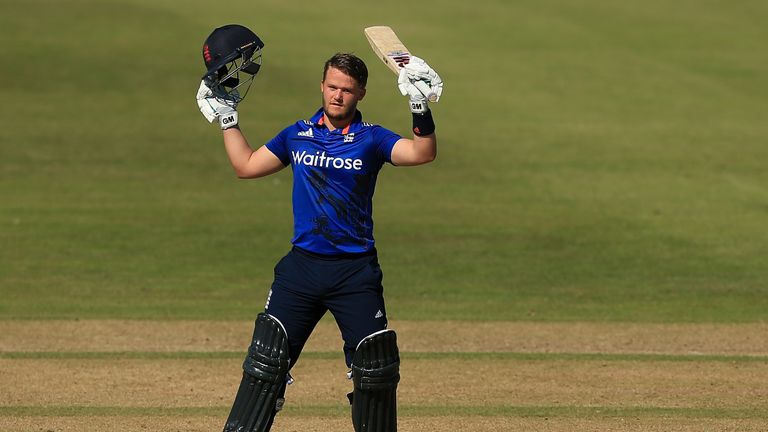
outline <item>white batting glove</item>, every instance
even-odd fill
[[[409,97],[409,106],[412,113],[423,114],[429,109],[428,106],[427,98],[414,83],[409,80],[407,71],[403,67],[400,71],[398,79],[398,87],[402,95]]]
[[[238,114],[236,110],[236,102],[230,97],[220,95],[216,95],[214,91],[206,85],[205,81],[202,80],[196,96],[198,107],[205,118],[211,123],[218,119],[220,126],[222,130],[238,125]]]
[[[398,86],[402,95],[408,95],[411,102],[413,112],[423,112],[427,110],[426,105],[420,100],[431,98],[433,102],[437,102],[441,96],[443,88],[443,82],[439,75],[422,59],[415,56],[411,56],[408,63],[401,69],[398,81]],[[418,111],[420,107],[424,107],[422,111]],[[414,111],[414,103],[416,106],[416,111]]]

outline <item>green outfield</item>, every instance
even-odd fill
[[[202,68],[200,44],[213,26],[236,21],[254,28],[266,42],[263,70],[240,110],[244,130],[255,146],[265,142],[291,121],[307,117],[319,104],[318,84],[322,62],[337,50],[356,51],[370,64],[369,93],[361,108],[368,119],[407,134],[410,121],[405,99],[398,94],[393,76],[375,59],[361,33],[364,25],[391,24],[415,53],[431,61],[446,82],[444,99],[434,107],[440,141],[438,162],[418,169],[386,167],[375,198],[377,235],[392,316],[405,319],[708,321],[765,320],[768,302],[768,170],[764,169],[768,154],[768,59],[764,54],[768,9],[762,1],[746,1],[732,6],[713,1],[650,2],[592,2],[534,1],[430,2],[347,6],[343,3],[232,2],[217,8],[207,2],[1,1],[4,50],[0,141],[0,281],[3,318],[98,317],[249,319],[264,299],[275,261],[290,247],[290,171],[260,181],[238,181],[229,167],[217,131],[200,116],[193,99]]]
[[[112,430],[214,430],[228,411],[250,321],[263,306],[277,260],[289,250],[291,233],[291,170],[259,180],[238,181],[228,163],[217,127],[206,123],[193,100],[203,71],[201,43],[215,26],[236,22],[252,28],[266,42],[263,67],[239,111],[241,127],[255,147],[264,143],[291,122],[306,118],[319,107],[322,63],[336,51],[352,51],[368,62],[368,94],[360,106],[366,120],[405,134],[410,131],[410,114],[392,73],[375,58],[361,30],[368,25],[391,25],[415,55],[425,58],[446,82],[442,100],[433,106],[439,140],[439,159],[423,168],[383,168],[374,200],[377,242],[390,318],[404,329],[425,329],[423,341],[405,338],[401,420],[402,430],[766,430],[768,395],[761,384],[767,376],[768,277],[768,3],[756,0],[605,1],[525,0],[350,2],[107,0],[0,0],[0,96],[0,430]],[[280,423],[282,430],[348,429],[341,370],[327,373],[334,394],[310,371],[302,375]],[[341,365],[333,326],[328,338],[307,353],[302,370],[324,370]],[[444,377],[457,371],[482,372],[484,382],[457,395]],[[446,327],[463,336],[463,346],[427,344],[442,337]],[[155,325],[190,343],[171,346],[156,334]],[[76,336],[57,345],[55,334],[62,328]],[[566,333],[584,343],[558,345]],[[198,336],[195,322],[215,329]],[[223,337],[234,342],[226,346],[208,346]],[[182,371],[202,372],[188,383]],[[539,334],[526,346],[519,338]],[[496,322],[506,330],[487,330]]]

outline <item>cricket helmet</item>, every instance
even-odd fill
[[[236,102],[240,102],[245,96],[256,74],[260,68],[262,59],[261,52],[264,44],[256,34],[246,27],[238,24],[229,24],[215,29],[205,40],[202,51],[203,59],[207,70],[203,78],[208,86],[221,96],[233,98]]]

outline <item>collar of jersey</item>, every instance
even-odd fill
[[[333,133],[337,132],[343,135],[353,132],[357,131],[361,126],[362,122],[362,115],[360,111],[356,109],[356,113],[351,123],[341,130],[337,129],[330,133]],[[323,109],[321,107],[311,118],[310,120],[315,127],[327,127],[324,123]]]

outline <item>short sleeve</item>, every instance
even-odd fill
[[[285,166],[288,166],[290,163],[289,148],[288,150],[287,142],[288,130],[291,128],[286,128],[264,145],[274,154],[274,155],[278,157]]]
[[[377,154],[385,161],[391,163],[391,158],[392,150],[396,142],[402,138],[400,135],[380,126],[374,126],[372,131],[373,135],[373,140],[377,147]]]

